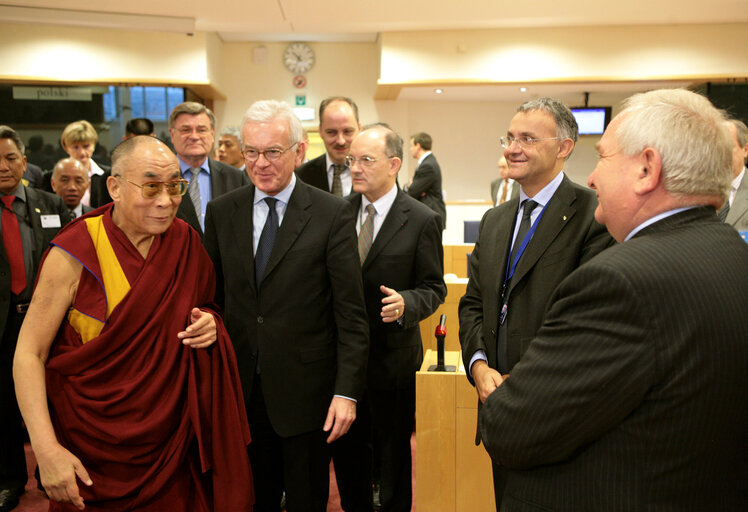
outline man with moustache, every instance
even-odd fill
[[[347,433],[355,418],[365,385],[368,350],[368,329],[351,203],[303,183],[294,173],[304,154],[303,127],[287,103],[269,100],[255,102],[246,112],[242,125],[243,152],[252,184],[215,199],[208,205],[204,242],[218,275],[216,299],[222,308],[226,324],[237,354],[253,441],[249,449],[257,494],[255,512],[276,512],[285,489],[287,510],[325,512],[329,493],[330,443]]]
[[[12,375],[13,358],[19,332],[29,306],[36,275],[44,251],[50,241],[70,218],[70,213],[60,197],[53,194],[25,186],[21,180],[26,167],[23,143],[19,135],[9,126],[0,126],[0,207],[2,211],[0,259],[0,410],[4,414],[0,425],[0,512],[6,512],[15,508],[24,489],[28,477],[24,447],[25,435],[16,400]]]
[[[81,200],[88,186],[89,181],[88,174],[84,166],[78,161],[72,158],[67,158],[59,161],[54,167],[51,178],[51,185],[56,194],[63,198],[64,202],[70,210],[74,219],[84,214],[94,209],[83,204]]]
[[[212,300],[215,287],[213,268],[197,233],[174,215],[188,184],[182,179],[176,157],[162,141],[140,135],[122,142],[114,151],[112,173],[107,182],[113,202],[66,227],[54,239],[40,269],[38,283],[18,340],[14,369],[19,404],[39,466],[42,483],[51,500],[50,510],[57,512],[85,509],[92,512],[136,510],[250,511],[252,502],[252,480],[246,448],[250,440],[234,353]]]
[[[500,139],[509,165],[508,176],[521,185],[519,197],[488,211],[482,219],[476,244],[470,260],[470,280],[459,306],[460,340],[468,378],[478,392],[479,407],[520,359],[540,327],[553,290],[569,273],[613,243],[603,226],[594,220],[595,196],[593,192],[570,181],[563,172],[564,164],[572,151],[578,136],[577,124],[568,106],[553,98],[543,98],[523,103],[512,119],[506,136]],[[494,462],[493,468],[496,503],[500,504],[506,476],[506,470]],[[475,443],[481,439],[478,431]]]
[[[180,204],[177,216],[185,221],[201,234],[203,233],[206,207],[209,201],[248,183],[246,174],[233,167],[208,157],[213,150],[215,127],[215,118],[213,112],[202,104],[194,102],[183,102],[175,107],[169,116],[169,133],[178,158],[182,177],[189,182],[188,192]]]
[[[599,162],[587,181],[600,199],[594,215],[619,243],[590,260],[564,279],[553,294],[543,325],[514,369],[486,399],[478,421],[483,440],[492,459],[509,469],[501,511],[552,510],[591,512],[610,510],[745,511],[748,494],[748,346],[748,246],[730,226],[720,222],[714,209],[724,202],[731,180],[731,146],[722,114],[705,98],[688,90],[655,90],[629,98],[597,144]]]
[[[344,159],[348,156],[351,141],[359,133],[361,126],[359,120],[358,107],[352,99],[340,96],[326,98],[321,103],[319,109],[319,133],[325,145],[325,154],[306,162],[297,169],[296,173],[304,182],[339,197],[349,196],[352,188],[350,170]]]
[[[235,126],[226,126],[220,133],[216,155],[219,161],[245,172],[245,164],[241,149],[241,135],[239,129]]]

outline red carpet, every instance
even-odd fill
[[[29,480],[26,487],[26,493],[22,496],[18,507],[13,511],[24,512],[46,512],[48,509],[48,501],[42,492],[37,489],[36,482],[33,472],[36,465],[36,460],[29,444],[26,444],[26,451],[27,465],[29,469]],[[328,503],[327,512],[342,512],[339,495],[333,468],[331,463],[330,470],[330,495]],[[416,511],[415,502],[415,434],[411,439],[411,448],[413,463],[413,503],[412,512]]]

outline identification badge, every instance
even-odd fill
[[[507,304],[503,304],[502,309],[500,313],[499,320],[499,325],[503,325],[505,319],[507,314],[508,309],[508,305]]]
[[[41,221],[41,226],[44,228],[57,228],[61,227],[61,222],[59,214],[50,214],[48,215],[40,215]]]

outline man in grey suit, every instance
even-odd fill
[[[460,340],[469,380],[474,384],[482,403],[521,358],[541,324],[552,291],[569,273],[613,243],[603,226],[594,220],[595,196],[591,190],[573,183],[563,174],[564,163],[571,154],[578,136],[577,124],[567,106],[552,98],[543,98],[522,104],[512,119],[506,136],[501,139],[509,166],[508,175],[521,185],[520,196],[486,212],[480,223],[478,239],[470,260],[471,278],[459,306]],[[494,464],[494,484],[497,506],[500,502],[506,472],[500,465]]]
[[[268,100],[254,103],[243,117],[242,140],[247,168],[252,184],[226,194],[208,204],[204,244],[217,270],[216,302],[222,307],[227,330],[234,344],[252,436],[250,455],[256,491],[255,512],[278,511],[282,490],[286,491],[287,511],[326,511],[329,488],[329,444],[347,432],[356,416],[357,404],[364,390],[368,352],[368,328],[351,203],[310,186],[295,177],[294,170],[303,158],[302,126],[287,103]]]
[[[197,102],[183,102],[175,107],[169,116],[169,133],[178,158],[183,178],[190,183],[187,193],[183,198],[177,212],[177,217],[185,221],[202,234],[204,227],[204,218],[208,202],[234,189],[249,183],[246,173],[226,164],[212,159],[208,156],[213,149],[215,129],[215,117],[211,110]]]
[[[516,181],[508,177],[508,164],[505,157],[502,155],[497,164],[499,171],[500,177],[490,183],[491,196],[494,206],[498,206],[510,199],[519,197],[519,192],[520,186]]]
[[[745,178],[746,170],[746,158],[748,158],[748,126],[740,120],[732,119],[727,122],[727,127],[730,133],[733,144],[733,179],[731,185],[730,192],[725,204],[719,212],[720,218],[740,231],[748,231],[748,182]]]
[[[30,301],[38,267],[45,250],[60,228],[70,220],[70,212],[61,198],[55,195],[23,185],[22,179],[26,166],[23,143],[15,131],[7,126],[0,126],[0,191],[2,215],[0,253],[0,408],[4,416],[0,424],[0,512],[10,511],[16,506],[27,481],[27,472],[24,448],[24,431],[16,400],[12,375],[12,363],[18,335]]]
[[[588,182],[600,199],[595,215],[620,244],[599,254],[565,279],[555,291],[543,325],[512,372],[486,399],[478,421],[483,440],[491,458],[510,469],[501,510],[560,510],[591,511],[612,510],[743,511],[748,503],[748,343],[748,247],[733,229],[718,220],[715,209],[724,202],[732,176],[730,143],[722,114],[703,97],[686,90],[659,90],[633,96],[607,128],[597,147],[600,159]]]
[[[325,144],[325,153],[299,166],[295,173],[306,183],[321,190],[325,190],[339,197],[345,197],[352,192],[351,172],[345,160],[348,155],[351,142],[361,129],[357,104],[352,99],[340,96],[324,98],[319,107],[319,134]]]

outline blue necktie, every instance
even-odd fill
[[[256,283],[259,289],[267,263],[272,250],[279,226],[278,216],[275,207],[277,199],[270,197],[266,197],[265,200],[269,209],[268,215],[261,234],[255,256]]]

